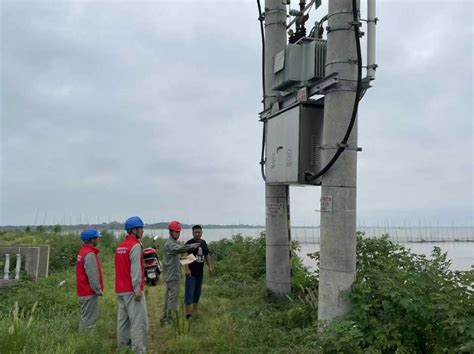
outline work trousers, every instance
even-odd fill
[[[162,321],[170,321],[169,315],[170,311],[176,311],[178,305],[180,285],[180,280],[166,282],[166,289],[164,299],[164,306],[163,310]]]
[[[148,326],[147,306],[145,296],[143,293],[140,301],[135,301],[132,293],[117,294],[118,303],[117,326],[117,338],[119,350],[125,348],[131,344],[132,349],[134,353],[146,353],[147,344]]]
[[[81,309],[81,317],[80,326],[79,326],[81,330],[90,330],[95,328],[98,315],[98,308],[99,296],[95,295],[89,296],[82,296],[78,298]]]

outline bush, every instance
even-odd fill
[[[434,248],[430,259],[422,255],[414,255],[401,245],[392,242],[386,237],[379,239],[358,239],[357,249],[358,259],[358,268],[357,279],[349,296],[353,303],[353,311],[348,317],[356,323],[364,335],[361,345],[366,348],[388,351],[397,350],[423,352],[458,352],[474,350],[474,331],[472,325],[474,318],[473,288],[473,272],[450,271],[450,261],[446,261],[446,253],[442,253],[438,247]]]
[[[209,246],[214,262],[214,269],[217,274],[227,274],[236,277],[246,277],[257,280],[261,278],[265,275],[265,236],[263,233],[257,238],[244,237],[240,234],[232,236],[232,240],[224,239],[217,241],[211,242]]]
[[[377,239],[362,238],[360,233],[357,242],[357,277],[349,295],[353,305],[352,310],[345,318],[341,318],[319,331],[318,337],[311,340],[326,351],[354,352],[354,342],[360,351],[379,352],[474,352],[474,331],[472,325],[474,318],[473,288],[474,272],[450,271],[450,262],[438,247],[434,247],[431,257],[414,254],[401,245],[391,242],[386,235]],[[348,335],[354,336],[352,344],[344,346]],[[310,256],[319,261],[319,251]],[[339,338],[336,342],[330,339]]]

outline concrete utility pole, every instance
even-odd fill
[[[350,308],[349,302],[344,299],[342,293],[350,288],[355,279],[356,271],[356,201],[357,155],[357,125],[356,121],[348,142],[349,148],[345,150],[334,165],[322,178],[321,202],[326,204],[321,206],[320,282],[319,286],[318,319],[329,321],[348,312]],[[354,32],[351,0],[329,0],[326,75],[337,72],[339,76],[339,83],[333,87],[325,96],[323,145],[327,147],[322,153],[323,165],[329,161],[336,151],[338,145],[342,140],[350,121],[356,92],[357,72],[357,56]]]
[[[266,285],[269,290],[276,294],[289,294],[291,291],[291,280],[290,251],[289,247],[290,239],[289,208],[289,185],[266,185]],[[287,12],[282,0],[266,0],[264,12],[265,14],[265,88],[266,96],[264,102],[264,108],[269,109],[277,100],[275,93],[272,89],[274,81],[273,60],[276,54],[284,49],[287,41],[286,32],[286,20]]]

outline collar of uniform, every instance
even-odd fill
[[[99,253],[99,249],[98,249],[90,244],[85,244],[84,243],[83,248],[87,248],[92,250],[95,254],[98,254]]]

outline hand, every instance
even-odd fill
[[[191,277],[192,275],[190,270],[188,269],[186,269],[185,273],[187,277]]]
[[[209,267],[208,270],[209,276],[212,276],[213,272],[213,271],[212,267]]]
[[[103,291],[101,290],[98,291],[100,292],[95,295],[99,296],[103,296]]]
[[[134,296],[134,300],[138,302],[139,301],[141,301],[142,293],[141,291],[134,291],[133,296]]]
[[[196,250],[200,245],[200,243],[194,243],[193,246]]]

